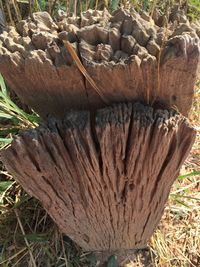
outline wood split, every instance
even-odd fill
[[[68,112],[63,120],[50,118],[46,123],[37,128],[22,132],[16,137],[12,144],[1,152],[1,157],[7,169],[17,180],[29,194],[39,199],[44,207],[62,231],[71,238],[86,251],[108,251],[124,250],[143,247],[150,238],[162,215],[172,184],[178,175],[181,166],[189,152],[195,138],[195,130],[188,125],[186,119],[180,114],[173,110],[161,110],[139,104],[124,103],[114,105],[97,111],[94,123],[91,123],[91,115],[89,111],[76,111]]]

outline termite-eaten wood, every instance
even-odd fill
[[[62,231],[86,251],[103,251],[107,255],[118,254],[145,246],[159,222],[172,185],[179,173],[181,167],[190,150],[195,138],[195,130],[189,126],[186,117],[191,107],[200,59],[200,33],[197,24],[191,25],[186,18],[175,13],[170,15],[170,22],[166,27],[164,18],[154,11],[153,20],[146,12],[137,13],[134,9],[126,10],[120,9],[111,14],[107,11],[88,10],[77,17],[69,17],[60,11],[56,21],[46,12],[33,13],[32,17],[18,23],[17,28],[9,27],[0,36],[0,70],[10,88],[16,92],[19,98],[41,115],[45,122],[37,128],[22,132],[14,138],[12,144],[0,153],[7,169],[17,180],[29,194],[39,199],[44,207]],[[83,73],[86,69],[87,75]]]
[[[130,104],[120,103],[97,111],[95,117],[88,111],[70,111],[63,120],[50,118],[38,128],[22,132],[14,140],[11,145],[2,152],[3,161],[8,171],[12,174],[28,193],[39,199],[45,208],[63,232],[70,237],[86,251],[120,251],[138,248],[145,246],[160,220],[173,182],[177,178],[181,166],[189,152],[195,137],[195,130],[189,126],[185,118],[173,110],[163,110],[150,107],[140,103]]]
[[[134,9],[128,10],[120,9],[111,14],[107,10],[101,11],[89,10],[82,13],[80,17],[69,17],[60,11],[57,20],[53,20],[47,12],[38,12],[33,14],[32,18],[19,22],[16,28],[10,27],[0,35],[0,70],[10,88],[14,90],[21,99],[30,106],[44,118],[51,114],[61,118],[69,109],[93,109],[105,107],[106,104],[80,72],[70,54],[63,45],[63,40],[69,41],[74,48],[88,73],[95,82],[108,102],[114,102],[144,100],[151,103],[156,100],[163,101],[170,106],[175,106],[183,114],[187,116],[191,107],[194,90],[194,86],[200,59],[200,35],[198,26],[191,25],[185,17],[171,15],[171,22],[166,25],[158,26],[158,16],[154,15],[155,22],[147,13],[138,14]]]

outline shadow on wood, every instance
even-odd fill
[[[20,133],[14,140],[10,146],[1,152],[2,159],[7,169],[21,184],[27,192],[40,200],[45,208],[62,231],[87,251],[108,251],[125,250],[144,247],[151,236],[160,219],[172,185],[179,173],[180,167],[188,154],[195,138],[195,130],[188,125],[185,118],[173,110],[161,110],[138,103],[120,103],[97,111],[94,117],[87,111],[74,111],[67,113],[63,120],[49,118],[46,123],[37,128]]]

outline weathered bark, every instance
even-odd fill
[[[86,250],[107,250],[116,251],[143,247],[151,236],[161,217],[172,184],[178,175],[181,165],[185,159],[195,139],[195,130],[188,125],[184,117],[173,110],[163,110],[157,109],[137,103],[124,103],[111,106],[97,111],[95,115],[87,111],[68,112],[63,120],[50,118],[45,124],[36,129],[32,129],[21,133],[14,140],[12,144],[1,152],[2,159],[7,169],[21,184],[27,192],[40,200],[45,208],[60,228],[62,232],[66,234]]]
[[[176,25],[171,23],[168,28],[156,26],[151,18],[145,13],[138,14],[133,10],[128,11],[120,9],[111,15],[106,11],[88,11],[76,18],[68,18],[64,14],[60,14],[57,22],[54,22],[48,13],[44,12],[33,13],[33,19],[20,22],[17,26],[17,32],[12,26],[0,36],[0,69],[11,89],[15,91],[21,99],[32,107],[45,118],[49,113],[60,117],[72,108],[79,109],[100,108],[106,105],[82,75],[63,45],[62,40],[68,40],[75,48],[84,66],[97,85],[108,102],[116,102],[138,100],[153,101],[157,98],[170,106],[175,105],[183,115],[187,115],[192,103],[193,92],[200,56],[199,28],[195,26],[191,27],[188,21]]]

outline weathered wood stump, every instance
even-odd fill
[[[80,72],[63,44],[63,40],[68,40],[73,46],[90,76],[95,81],[108,103],[141,100],[152,102],[156,99],[164,102],[170,106],[175,105],[183,115],[187,115],[192,103],[194,85],[198,66],[200,59],[200,33],[198,26],[192,25],[185,18],[179,22],[170,23],[166,28],[155,15],[155,22],[162,27],[158,27],[146,13],[137,14],[134,9],[128,10],[119,9],[111,15],[107,10],[101,11],[88,10],[79,17],[68,17],[64,14],[60,14],[57,21],[53,21],[49,14],[45,12],[34,13],[33,18],[22,21],[17,25],[17,29],[10,27],[0,37],[0,70],[10,88],[14,90],[21,99],[32,107],[44,118],[50,113],[60,117],[72,108],[79,109],[100,108],[105,107],[105,103]]]
[[[22,132],[16,137],[10,146],[2,151],[2,159],[7,169],[21,184],[28,193],[38,198],[62,231],[87,251],[105,251],[107,255],[116,252],[120,254],[124,251],[144,247],[150,238],[162,215],[172,184],[178,175],[181,166],[189,152],[195,138],[195,130],[189,126],[183,115],[187,116],[192,103],[194,87],[200,60],[200,31],[195,25],[191,26],[187,19],[175,23],[171,14],[171,22],[166,28],[162,20],[154,14],[154,20],[145,13],[138,14],[133,9],[129,11],[120,9],[111,15],[106,11],[89,11],[82,13],[80,17],[68,17],[61,12],[56,22],[45,12],[34,13],[32,18],[20,22],[16,29],[10,27],[0,35],[0,70],[12,90],[27,104],[40,114],[46,121],[37,128]],[[75,55],[91,78],[87,80],[74,60],[72,46],[76,52]],[[64,45],[63,41],[67,41],[68,47]]]
[[[181,166],[189,152],[195,137],[195,130],[189,127],[184,117],[173,110],[161,110],[138,103],[123,103],[114,105],[97,111],[94,117],[89,111],[68,112],[63,120],[50,118],[46,123],[38,128],[20,133],[9,147],[2,152],[2,157],[6,167],[21,184],[28,193],[39,199],[45,208],[63,232],[71,238],[87,251],[121,251],[145,246],[151,236],[161,217],[170,191],[171,186],[178,174]]]

